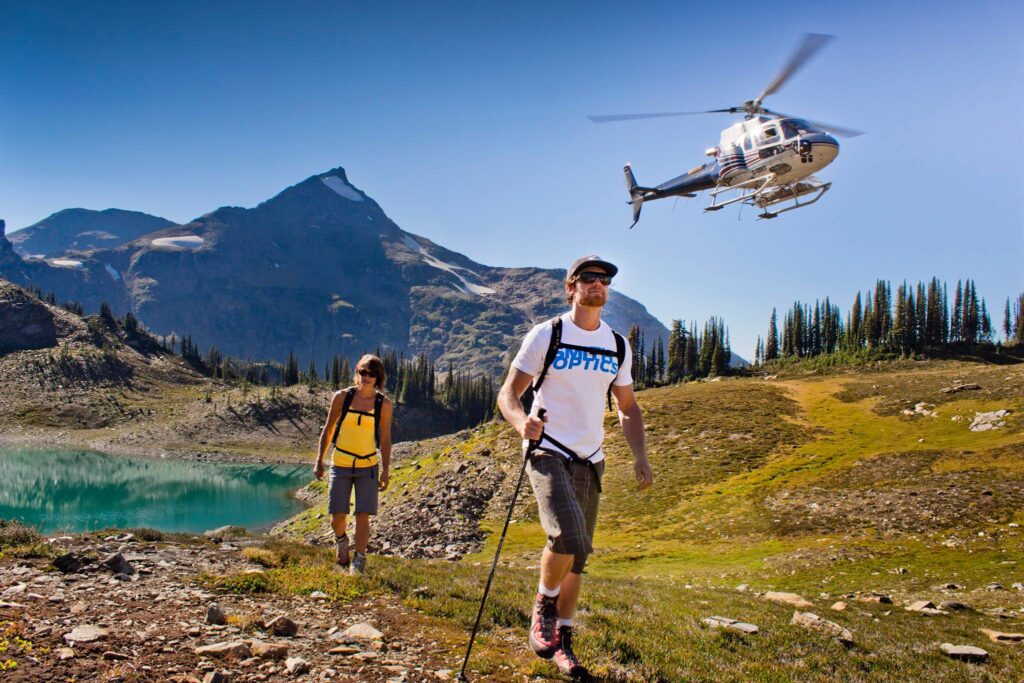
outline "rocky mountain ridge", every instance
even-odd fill
[[[312,360],[321,369],[336,353],[351,358],[372,349],[396,350],[409,356],[423,353],[443,367],[450,361],[465,372],[500,374],[512,348],[531,325],[564,310],[561,269],[489,267],[398,227],[375,201],[350,183],[341,167],[305,179],[254,208],[223,207],[183,225],[163,227],[115,248],[87,250],[47,262],[20,257],[7,239],[0,237],[0,276],[19,284],[54,292],[59,300],[75,300],[94,311],[105,300],[118,315],[131,311],[156,335],[190,335],[203,351],[214,345],[224,354],[242,358],[282,360],[293,351],[304,367]],[[667,336],[667,329],[638,302],[612,290],[604,318],[620,331],[640,323],[648,339]]]
[[[69,251],[84,251],[113,248],[146,234],[175,224],[167,219],[140,212],[113,208],[100,211],[77,208],[71,208],[57,212],[32,225],[12,233],[8,237],[17,252],[24,257],[34,256],[38,258],[53,257]]]

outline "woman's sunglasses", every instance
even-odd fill
[[[377,378],[378,376],[377,371],[370,369],[363,368],[358,370],[358,374],[363,377],[370,377]]]
[[[589,272],[581,272],[576,278],[586,284],[592,284],[596,281],[600,281],[602,285],[609,286],[612,282],[612,277],[603,273]]]

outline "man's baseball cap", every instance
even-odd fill
[[[608,275],[614,277],[618,271],[618,267],[596,255],[588,255],[577,258],[569,268],[567,277],[572,278],[579,274],[579,272],[588,267],[599,267],[604,269]]]

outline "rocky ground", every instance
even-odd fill
[[[277,681],[433,681],[451,679],[451,660],[442,659],[426,618],[381,595],[367,595],[342,605],[322,595],[297,596],[217,594],[202,577],[263,570],[243,557],[238,544],[207,541],[147,542],[127,533],[107,537],[71,536],[46,540],[57,554],[57,560],[0,558],[0,678],[6,681],[131,681],[214,682]]]

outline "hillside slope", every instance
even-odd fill
[[[979,629],[1024,632],[1024,366],[928,361],[785,380],[738,379],[680,385],[641,392],[656,487],[638,495],[625,445],[609,414],[605,492],[581,615],[579,650],[609,680],[1015,681],[1024,678],[1024,650],[1019,646],[992,643]],[[458,436],[419,444],[415,452],[399,454],[393,486],[384,496],[375,538],[377,551],[411,557],[435,557],[434,561],[375,558],[384,583],[420,610],[470,625],[518,468],[518,443],[507,426],[495,425]],[[514,515],[489,613],[489,630],[474,667],[499,681],[515,678],[498,665],[509,662],[521,673],[551,674],[553,669],[526,654],[521,643],[539,548],[544,542],[530,493],[524,494]],[[765,601],[769,590],[799,592],[813,604],[804,608],[853,631],[852,648],[789,623],[794,608]],[[316,506],[277,531],[315,540],[326,532],[324,509]],[[985,647],[992,657],[982,666],[953,661],[938,651],[943,641]],[[750,636],[707,629],[700,620],[716,614],[758,624],[762,634]],[[966,605],[935,618],[902,609],[918,599]],[[978,415],[1002,410],[990,429],[977,432]]]

